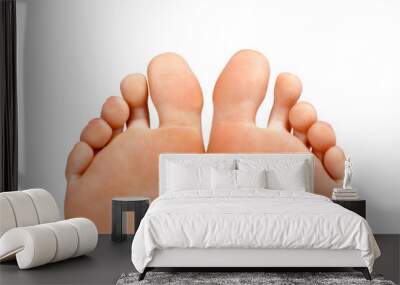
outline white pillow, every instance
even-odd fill
[[[171,162],[168,164],[167,173],[167,191],[181,191],[198,189],[211,189],[211,167],[202,167],[190,165],[190,166]]]
[[[263,170],[238,170],[236,171],[237,179],[237,187],[240,188],[266,188],[268,187],[267,180],[267,172],[264,168]]]
[[[266,169],[267,173],[267,188],[273,190],[306,191],[306,190],[312,181],[309,181],[309,176],[310,170],[308,165],[305,161],[293,160],[269,159],[240,159],[238,162],[238,166],[240,170],[245,170],[252,171]]]
[[[235,190],[236,188],[236,170],[226,169],[218,169],[212,168],[212,188],[213,190],[224,189]]]
[[[297,167],[284,170],[286,171],[269,170],[266,172],[267,182],[267,188],[273,190],[279,190],[302,191],[306,192],[306,186],[307,184],[305,172],[305,166],[306,165],[302,164]]]

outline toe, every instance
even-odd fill
[[[92,148],[85,142],[80,141],[76,144],[68,156],[65,173],[68,182],[72,182],[75,178],[79,178],[87,168],[90,164],[94,156],[94,152]]]
[[[270,115],[268,123],[268,127],[273,129],[290,131],[289,116],[289,112],[294,105],[295,105],[301,94],[302,89],[302,85],[300,79],[296,76],[292,74],[288,73],[281,73],[276,80],[274,91],[274,101],[272,109]]]
[[[307,138],[311,145],[312,150],[321,161],[323,160],[324,153],[331,147],[335,146],[336,142],[336,137],[333,129],[327,122],[318,121],[311,126],[307,133]]]
[[[150,124],[149,122],[148,99],[148,94],[147,81],[144,75],[140,74],[130,74],[124,78],[121,82],[120,87],[123,97],[128,104],[130,111],[130,115],[128,123],[128,127],[134,127],[149,128]]]
[[[345,155],[343,151],[340,147],[336,146],[333,146],[327,150],[324,156],[324,165],[326,169],[332,178],[336,180],[341,179],[343,178],[344,172]]]
[[[306,102],[298,102],[290,109],[289,114],[289,122],[293,129],[293,134],[298,138],[306,145],[308,144],[307,137],[307,132],[312,125],[317,121],[317,113],[314,107],[310,103]]]
[[[129,116],[129,108],[126,102],[121,97],[115,96],[110,96],[103,105],[101,113],[101,118],[105,120],[113,129],[119,129],[123,128],[124,124],[126,123]]]
[[[152,59],[148,66],[148,75],[150,94],[159,116],[160,127],[179,126],[187,126],[200,128],[201,116],[200,118],[203,103],[202,92],[198,81],[185,60],[180,56],[174,53],[164,53]]]
[[[82,131],[81,133],[80,140],[83,142],[85,142],[94,149],[98,149],[104,147],[109,141],[112,135],[112,131],[111,127],[107,123],[107,122],[102,119],[97,118],[90,121]]]
[[[213,96],[214,108],[214,122],[229,122],[250,123],[255,124],[256,113],[265,96],[267,88],[270,71],[268,62],[264,55],[256,51],[250,50],[241,50],[232,56],[217,80],[214,90]]]
[[[315,109],[310,103],[306,102],[299,102],[291,108],[289,114],[289,120],[291,125],[294,129],[295,130],[302,133],[307,133],[308,129],[317,121],[317,113]]]

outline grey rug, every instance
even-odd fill
[[[384,280],[381,275],[372,275],[373,281],[366,280],[360,272],[320,272],[316,273],[308,272],[222,272],[148,272],[144,280],[138,281],[138,273],[134,273],[122,274],[116,285],[151,284],[155,284],[159,285],[168,284],[176,285],[191,284],[211,284],[215,285],[220,284],[224,285],[239,284],[265,284],[270,285],[281,284],[285,285],[298,284],[327,284],[331,285],[342,284],[363,284],[396,285],[392,281]]]

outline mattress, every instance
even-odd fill
[[[141,273],[153,257],[156,250],[175,248],[183,249],[187,248],[194,249],[242,248],[251,249],[306,249],[359,250],[366,266],[372,271],[374,260],[379,256],[380,252],[368,223],[360,216],[332,202],[326,197],[306,192],[257,189],[243,189],[239,191],[231,191],[227,190],[208,194],[203,192],[200,196],[198,191],[183,191],[166,193],[162,195],[153,202],[137,230],[132,245],[132,261],[136,269]]]

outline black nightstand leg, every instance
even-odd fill
[[[139,274],[138,281],[142,281],[145,277],[148,270],[146,267],[143,272]]]
[[[112,241],[121,241],[124,239],[122,226],[123,228],[123,211],[121,203],[116,202],[112,202]]]
[[[372,280],[371,276],[367,267],[357,267],[353,269],[356,269],[354,270],[360,271],[362,272],[366,280]]]

